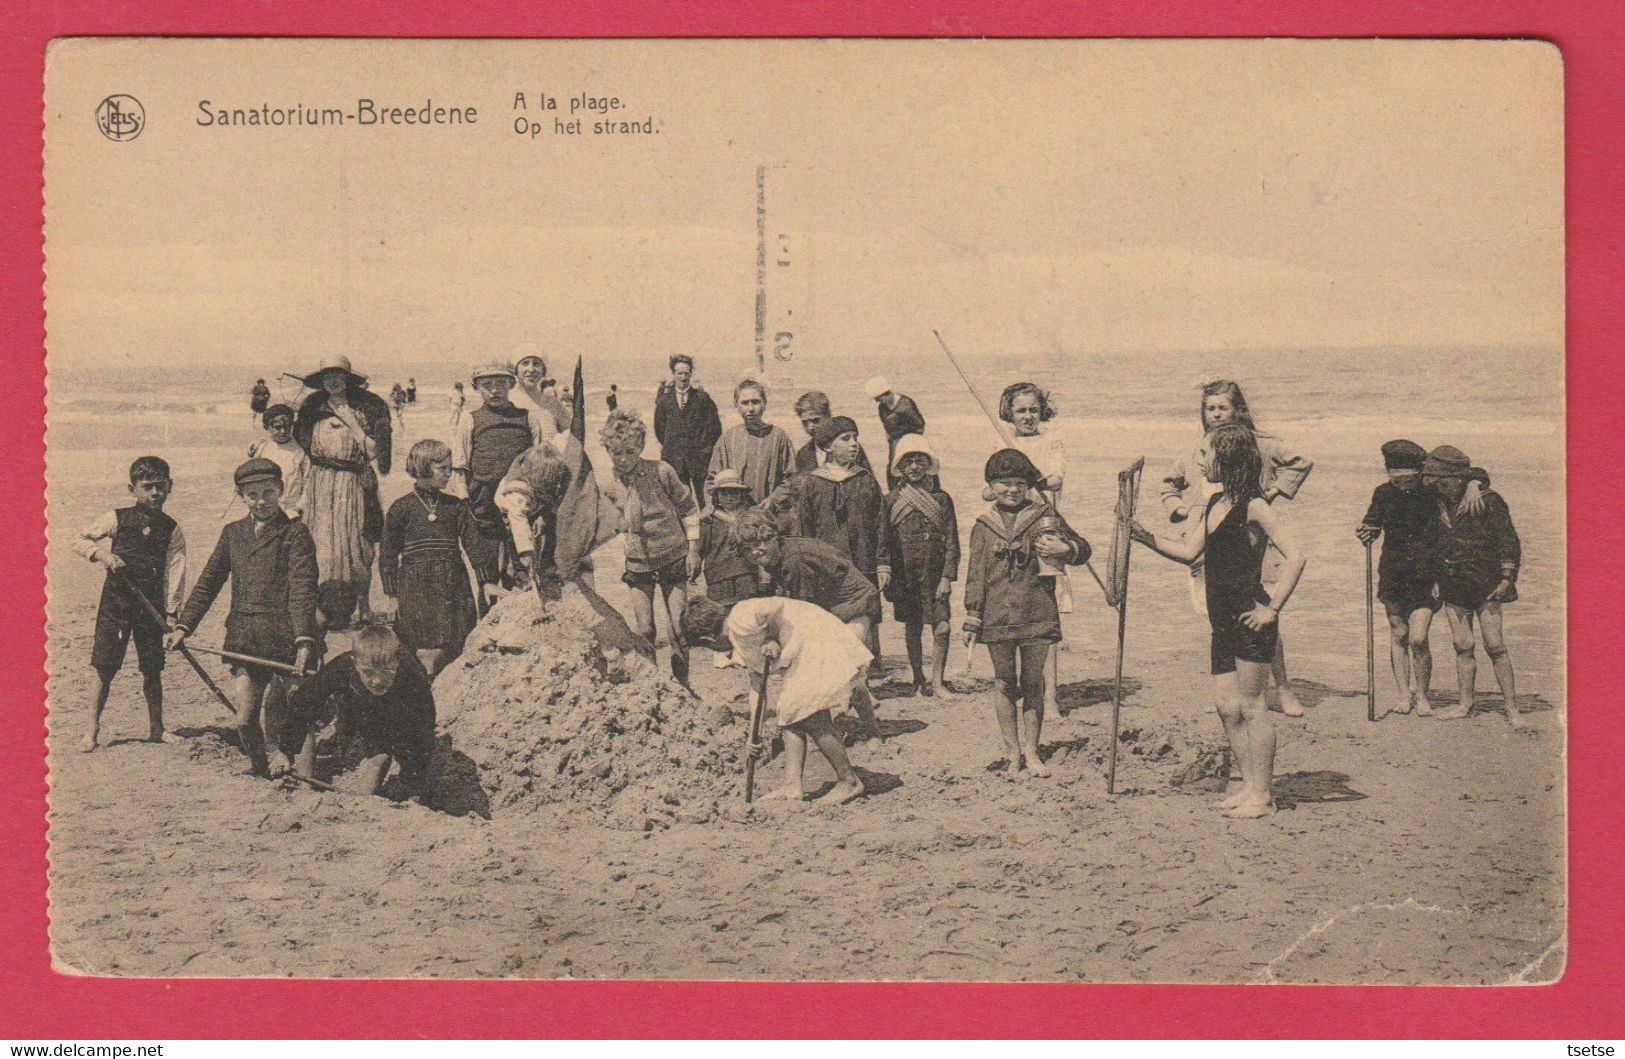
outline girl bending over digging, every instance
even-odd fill
[[[1277,618],[1302,575],[1306,561],[1289,532],[1259,490],[1261,454],[1251,429],[1233,422],[1211,430],[1200,454],[1204,478],[1221,489],[1207,501],[1203,516],[1203,533],[1164,543],[1137,522],[1132,524],[1132,538],[1166,557],[1190,565],[1205,556],[1205,596],[1211,630],[1211,672],[1215,679],[1216,706],[1233,754],[1242,771],[1242,790],[1213,804],[1232,818],[1259,818],[1275,812],[1271,789],[1276,736],[1266,708],[1265,692],[1276,651]],[[1272,596],[1262,588],[1261,575],[1266,548],[1273,546],[1282,555],[1282,571]]]
[[[688,602],[680,620],[685,641],[721,652],[733,651],[752,674],[753,694],[765,695],[764,661],[784,672],[784,681],[775,709],[785,746],[786,774],[783,786],[761,797],[801,802],[805,797],[803,781],[808,742],[815,744],[836,774],[836,785],[816,801],[826,804],[843,804],[865,794],[863,782],[855,773],[832,723],[832,714],[845,709],[851,696],[869,697],[862,678],[872,655],[849,625],[817,605],[785,597],[747,598],[728,608],[701,596]]]

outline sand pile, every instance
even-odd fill
[[[644,830],[665,827],[677,820],[704,821],[718,814],[721,803],[739,800],[743,730],[727,709],[706,704],[661,673],[638,649],[641,643],[602,599],[573,592],[544,609],[533,592],[514,593],[499,601],[469,637],[463,655],[436,678],[435,693],[441,736],[434,776],[437,802],[447,811],[493,815],[525,814],[556,802],[599,815],[613,826]]]

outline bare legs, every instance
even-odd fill
[[[928,681],[924,671],[924,656],[923,643],[924,623],[920,621],[906,621],[905,626],[905,643],[915,686],[923,695],[932,696],[936,687],[944,686],[950,631],[947,623],[940,623],[933,628],[933,647],[934,651],[932,677]]]
[[[143,691],[149,722],[148,742],[165,742],[161,672],[142,673]],[[118,670],[97,668],[98,687],[94,700],[89,729],[80,746],[81,750],[88,753],[98,749],[100,723],[110,692],[111,683]]]
[[[1251,819],[1266,816],[1274,812],[1271,790],[1276,742],[1276,734],[1268,715],[1265,693],[1271,667],[1238,659],[1236,672],[1215,675],[1216,707],[1233,755],[1242,772],[1242,790],[1215,803],[1215,807],[1231,818]]]
[[[686,603],[687,591],[685,585],[661,586],[670,642],[670,666],[673,677],[686,685],[689,678],[688,652],[680,637],[680,615]],[[652,650],[656,634],[654,608],[655,586],[651,584],[631,588],[632,630],[646,640]]]
[[[1476,659],[1474,623],[1476,619],[1502,695],[1508,721],[1514,727],[1521,727],[1522,723],[1516,702],[1515,677],[1509,653],[1505,645],[1500,604],[1487,602],[1474,609],[1447,603],[1444,608],[1451,630],[1455,650],[1459,694],[1457,707],[1437,715],[1442,719],[1452,720],[1466,717],[1471,711],[1474,702],[1476,679]]]
[[[864,794],[863,782],[855,773],[839,737],[835,733],[829,712],[825,709],[781,729],[785,748],[786,772],[784,786],[762,795],[762,800],[787,800],[799,802],[805,798],[803,785],[807,747],[809,739],[830,764],[836,775],[835,787],[815,801],[819,804],[844,804]]]
[[[1429,716],[1433,713],[1429,694],[1432,671],[1432,660],[1429,645],[1429,635],[1433,612],[1428,607],[1418,608],[1407,615],[1393,604],[1385,604],[1391,634],[1390,651],[1391,666],[1397,687],[1405,704],[1394,712],[1409,713],[1414,708],[1419,716]]]
[[[1277,693],[1282,713],[1289,717],[1301,717],[1305,715],[1302,705],[1290,687],[1284,655],[1284,638],[1278,631],[1274,656],[1270,670],[1270,676]]]
[[[987,644],[998,686],[996,717],[1007,756],[1012,764],[1024,761],[1030,773],[1037,777],[1047,777],[1051,774],[1039,755],[1045,701],[1044,688],[1050,644],[1001,642]]]
[[[236,708],[239,737],[242,747],[249,758],[253,774],[265,778],[269,778],[269,763],[261,726],[261,715],[269,679],[240,669],[233,676],[229,684],[230,696]]]

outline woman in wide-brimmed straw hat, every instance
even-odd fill
[[[364,389],[365,377],[354,371],[347,356],[330,355],[303,381],[315,391],[301,402],[295,425],[295,437],[310,456],[311,470],[306,493],[305,520],[317,547],[320,608],[330,628],[348,627],[360,602],[363,619],[371,612],[368,603],[372,566],[383,523],[376,473],[389,473],[392,444],[391,412],[384,399]]]

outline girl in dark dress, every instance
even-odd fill
[[[1202,534],[1162,541],[1137,522],[1132,524],[1133,539],[1166,557],[1187,565],[1205,558],[1206,604],[1212,632],[1210,655],[1219,715],[1244,781],[1242,790],[1214,804],[1229,818],[1260,818],[1274,812],[1271,788],[1276,739],[1264,695],[1276,649],[1277,619],[1302,574],[1306,562],[1287,528],[1261,494],[1259,483],[1262,458],[1252,430],[1236,422],[1211,430],[1201,451],[1204,477],[1221,489],[1206,502]],[[1282,557],[1281,575],[1272,595],[1261,586],[1266,548],[1274,547]]]
[[[428,438],[413,445],[405,467],[416,482],[412,490],[393,504],[386,515],[380,555],[380,573],[384,594],[399,601],[395,630],[402,644],[413,650],[431,678],[458,655],[477,618],[465,556],[479,546],[478,530],[466,501],[443,492],[450,479],[452,457],[448,444]]]

